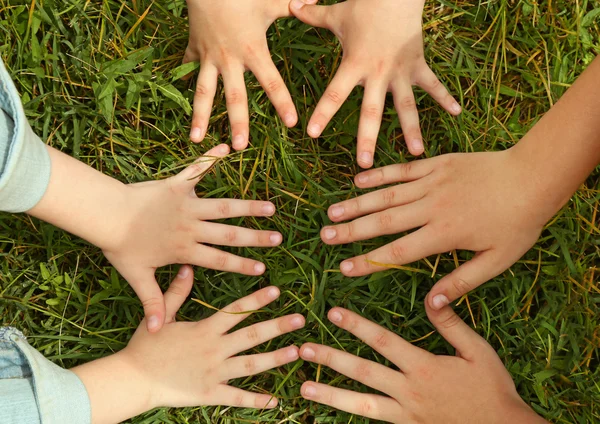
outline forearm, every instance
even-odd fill
[[[49,185],[46,192],[39,203],[27,213],[52,224],[78,236],[103,249],[108,249],[115,244],[122,233],[121,229],[126,218],[125,214],[127,198],[125,185],[64,154],[53,148],[47,146],[51,161],[51,175]]]
[[[555,105],[523,139],[513,150],[517,155],[535,175],[535,184],[541,199],[555,202],[555,211],[564,205],[600,162],[600,57],[597,57],[576,82]]]
[[[150,397],[148,393],[148,385],[142,376],[121,352],[77,367],[71,370],[79,377],[87,390],[90,401],[92,417],[92,424],[112,424],[124,421],[132,417],[136,416],[153,408],[150,404]]]

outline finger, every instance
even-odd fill
[[[243,377],[256,375],[271,369],[279,367],[295,361],[299,358],[299,349],[295,346],[290,346],[276,351],[260,354],[234,357],[229,359],[225,362],[225,368],[221,376],[222,381],[226,381]]]
[[[230,253],[224,252],[217,249],[199,244],[189,248],[185,255],[185,262],[194,265],[201,266],[205,268],[228,272],[234,272],[246,275],[257,276],[263,274],[266,269],[263,263],[253,260],[237,256]]]
[[[378,81],[374,83],[367,83],[361,109],[361,114],[359,123],[357,152],[358,156],[358,164],[363,168],[369,168],[373,166],[373,159],[378,136],[382,120],[385,101],[387,88]]]
[[[165,303],[163,294],[158,284],[152,271],[127,279],[143,305],[147,330],[151,333],[158,332],[164,324],[165,320]]]
[[[266,57],[255,64],[249,64],[250,69],[253,73],[276,109],[279,115],[287,127],[291,127],[295,126],[298,120],[298,116],[291,96],[279,72],[270,57]]]
[[[349,243],[357,241],[368,240],[379,236],[395,234],[410,230],[425,225],[428,221],[428,212],[421,203],[416,202],[402,206],[393,208],[362,217],[348,223],[340,224],[336,226],[325,227],[321,232],[322,239],[325,243],[333,245]]]
[[[363,359],[345,352],[325,346],[309,343],[302,346],[300,353],[301,359],[326,366],[346,376],[381,392],[391,395],[405,382],[404,377],[402,374],[377,363]]]
[[[199,158],[191,165],[186,168],[170,180],[177,187],[181,186],[183,191],[187,193],[195,187],[196,185],[210,170],[214,166],[218,159],[225,157],[229,152],[229,148],[226,144],[222,144],[205,153],[204,155]]]
[[[333,30],[333,26],[336,20],[334,15],[337,9],[332,6],[319,6],[308,4],[309,2],[305,2],[301,0],[292,0],[289,4],[290,11],[297,19],[311,26]],[[310,3],[317,3],[312,1]]]
[[[462,109],[458,102],[453,98],[445,87],[427,65],[424,65],[423,69],[416,82],[422,88],[429,94],[449,113],[455,116],[459,115],[461,113]]]
[[[410,153],[414,155],[418,155],[423,154],[424,150],[419,121],[419,117],[415,99],[411,85],[403,81],[393,83],[394,103],[399,117],[404,136],[406,142]]]
[[[196,239],[197,243],[207,243],[220,246],[241,247],[274,247],[280,245],[283,239],[281,233],[270,231],[262,231],[215,223],[199,222],[197,226]]]
[[[498,275],[504,271],[520,258],[521,255],[511,255],[506,259],[502,258],[499,252],[495,250],[490,250],[477,253],[474,258],[459,267],[436,283],[430,292],[429,301],[430,305],[433,310],[438,310],[478,287],[482,284]]]
[[[305,323],[305,318],[299,314],[295,314],[255,324],[236,331],[224,337],[224,342],[232,348],[229,349],[230,355],[234,355],[252,348],[280,336],[297,330],[304,327]]]
[[[446,248],[445,244],[441,244],[440,236],[427,227],[424,227],[372,252],[344,261],[340,266],[342,273],[349,277],[353,277],[362,276],[390,269],[390,266],[396,266],[405,265],[435,254],[441,253],[450,250]]]
[[[434,355],[413,345],[394,333],[378,325],[355,313],[346,309],[336,307],[329,311],[328,316],[331,322],[362,340],[401,369],[405,371],[429,358]]]
[[[393,183],[408,182],[414,181],[422,178],[430,174],[433,170],[437,161],[437,157],[435,158],[427,159],[391,165],[375,169],[360,173],[355,177],[355,182],[358,187],[363,188],[371,188]]]
[[[254,312],[255,312],[269,304],[279,297],[281,291],[276,287],[272,286],[260,290],[229,305],[209,318],[213,323],[214,327],[220,332],[225,333],[240,323]]]
[[[463,359],[471,361],[481,356],[481,352],[489,352],[489,350],[493,350],[490,345],[464,322],[454,311],[450,306],[445,306],[438,310],[432,309],[431,292],[425,300],[426,312],[431,322],[442,336],[457,350],[457,355]]]
[[[193,284],[193,273],[191,267],[184,265],[180,269],[176,277],[173,281],[164,295],[164,301],[166,309],[166,314],[165,323],[170,323],[175,321],[176,314],[191,292]]]
[[[356,68],[348,64],[348,61],[343,61],[331,83],[327,88],[316,107],[314,112],[310,119],[307,129],[308,134],[314,138],[319,137],[327,125],[343,104],[359,81],[360,77],[356,72]]]
[[[406,422],[402,419],[402,409],[399,403],[392,399],[380,395],[357,393],[352,391],[341,389],[318,383],[312,382],[307,382],[302,385],[301,394],[305,399],[317,402],[348,413],[386,422]]]
[[[204,63],[201,67],[196,86],[193,103],[193,109],[192,128],[190,134],[190,139],[197,144],[205,138],[208,127],[212,109],[213,103],[217,88],[218,72],[216,67],[209,63]]]
[[[249,130],[249,120],[248,101],[244,77],[244,70],[242,66],[233,66],[222,70],[223,79],[225,88],[225,95],[231,128],[232,140],[232,145],[235,150],[243,150],[248,146]]]
[[[425,187],[417,182],[404,184],[394,186],[363,195],[353,199],[336,204],[330,207],[328,211],[328,216],[332,221],[337,222],[353,219],[357,217],[368,215],[400,206],[410,204],[420,199],[424,196],[426,191]]]
[[[196,218],[203,221],[210,220],[216,220],[243,217],[269,217],[274,215],[276,209],[274,204],[270,202],[241,200],[233,199],[200,199],[194,200],[194,204],[197,209],[197,213]]]
[[[278,403],[277,398],[270,395],[254,393],[229,386],[221,384],[215,389],[212,397],[216,401],[212,402],[213,406],[219,405],[240,408],[265,409],[271,409],[276,407]]]

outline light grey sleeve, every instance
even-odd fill
[[[46,146],[33,132],[25,116],[18,93],[2,61],[0,61],[0,210],[8,212],[25,212],[34,207],[41,199],[45,193],[49,184],[51,169],[51,162]]]

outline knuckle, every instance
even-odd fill
[[[244,399],[242,394],[236,394],[232,401],[233,405],[239,407],[243,405],[243,403]]]
[[[239,303],[232,303],[229,308],[230,312],[234,314],[238,314],[244,312],[242,305]]]
[[[442,86],[441,82],[436,78],[430,81],[428,85],[431,90],[436,91],[443,87]]]
[[[396,203],[395,202],[397,191],[393,188],[388,188],[383,191],[383,201],[385,206],[388,207],[392,206]]]
[[[142,300],[142,304],[144,309],[152,309],[159,306],[161,303],[160,299],[156,298],[152,297],[154,298],[149,298]]]
[[[406,257],[406,249],[401,244],[397,242],[393,242],[390,246],[390,254],[392,259],[395,263],[399,263],[403,262],[405,257]]]
[[[373,400],[370,398],[360,402],[358,409],[359,411],[359,415],[366,416],[371,416],[375,410],[375,406]]]
[[[224,201],[218,204],[218,208],[217,209],[219,216],[224,217],[230,216],[231,208],[228,202]]]
[[[275,94],[276,93],[282,89],[282,82],[278,80],[271,80],[266,83],[264,88],[266,93],[269,95]]]
[[[374,338],[373,344],[375,348],[380,349],[385,349],[389,344],[389,336],[387,332],[381,331],[381,332],[377,334]]]
[[[470,283],[463,279],[459,277],[453,277],[451,280],[451,285],[456,292],[461,295],[468,293],[472,288]]]
[[[328,349],[325,354],[323,358],[323,365],[328,366],[326,367],[331,367],[331,366],[333,362],[333,352],[329,349]]]
[[[233,89],[226,93],[226,102],[231,105],[235,105],[239,104],[243,102],[245,97],[243,90],[237,89]]]
[[[400,165],[400,173],[402,178],[404,179],[408,179],[412,174],[414,169],[414,165],[412,162],[408,162]]]
[[[364,118],[375,120],[379,118],[381,114],[380,109],[381,108],[376,105],[364,105],[361,110],[361,113]]]
[[[248,357],[244,359],[244,367],[245,371],[248,375],[252,375],[255,371],[256,369],[256,363],[254,359],[250,357]]]
[[[414,97],[405,97],[400,100],[399,105],[402,110],[411,110],[416,108],[416,103]]]
[[[226,268],[229,262],[229,257],[225,254],[221,254],[217,256],[215,260],[215,263],[218,268],[222,269]]]
[[[360,362],[362,363],[358,364],[355,370],[355,375],[357,376],[357,380],[362,381],[366,380],[367,379],[371,376],[371,367],[368,363]]]
[[[238,238],[238,234],[236,230],[234,229],[230,230],[228,230],[226,231],[224,236],[226,241],[231,244],[236,242],[236,241]]]
[[[260,336],[256,328],[254,327],[248,327],[247,330],[246,335],[249,341],[254,342],[258,341]]]
[[[453,313],[442,319],[439,325],[445,329],[450,329],[460,324],[461,320],[459,316],[457,314]]]
[[[199,82],[196,86],[195,93],[198,96],[206,96],[209,94],[209,90],[208,89],[204,84],[200,83]]]
[[[387,212],[382,212],[378,214],[377,219],[378,224],[379,228],[382,232],[385,232],[390,231],[392,224],[393,219],[392,218],[391,214]]]
[[[189,259],[191,259],[190,254],[188,247],[185,243],[181,242],[178,242],[173,249],[173,252],[177,262],[183,264],[193,262]]]
[[[342,97],[338,91],[331,89],[325,91],[325,98],[332,103],[338,105],[343,101]]]
[[[346,228],[347,241],[348,240],[354,240],[354,235],[356,232],[355,225],[356,225],[354,221],[349,223],[345,226]]]

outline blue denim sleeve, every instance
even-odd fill
[[[49,155],[45,145],[33,132],[25,116],[19,95],[1,59],[0,60],[0,210],[10,212],[23,212],[31,209],[40,201],[47,189],[50,178],[51,164]]]
[[[56,365],[48,360],[28,344],[22,333],[12,327],[1,327],[0,332],[0,424],[84,424],[91,423],[91,409],[87,392],[83,384],[75,374]]]

